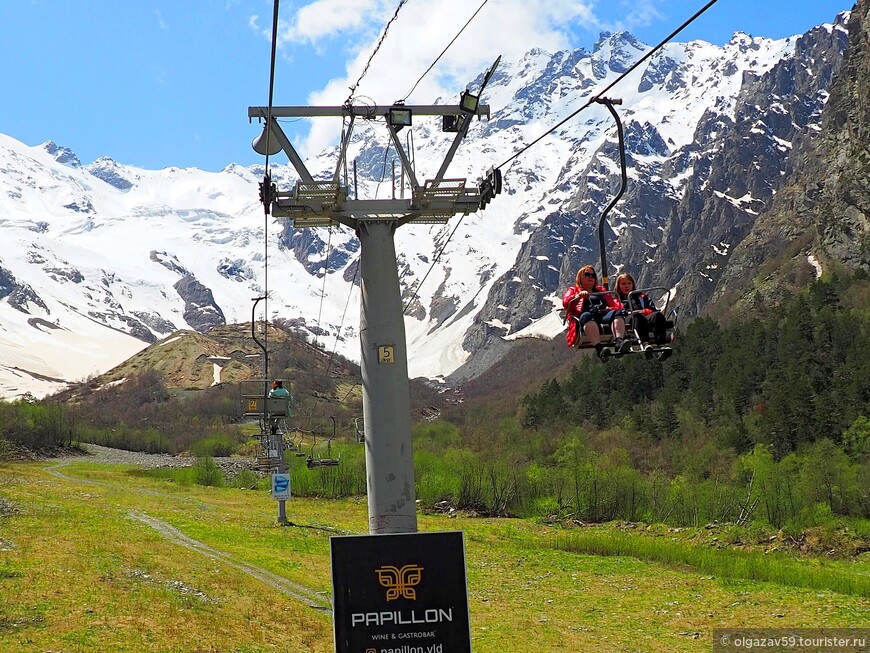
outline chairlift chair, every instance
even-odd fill
[[[340,462],[340,453],[337,458],[333,458],[331,454],[331,443],[336,434],[336,423],[334,417],[329,417],[332,421],[333,429],[332,435],[327,439],[326,446],[326,457],[318,455],[315,450],[316,446],[316,434],[312,433],[313,438],[313,442],[310,455],[306,458],[306,466],[310,469],[332,466],[338,466]]]
[[[284,451],[299,451],[299,446],[290,434],[296,431],[290,429],[288,421],[291,415],[289,398],[275,397],[268,397],[267,392],[269,381],[265,379],[243,380],[240,385],[243,405],[244,416],[256,419],[260,430],[258,437],[260,445],[260,454],[257,459],[259,470],[264,471],[277,469]]]
[[[607,216],[625,192],[627,184],[627,170],[623,126],[614,105],[621,105],[623,100],[600,97],[593,98],[594,102],[604,105],[616,121],[620,160],[621,184],[617,193],[611,200],[600,216],[598,224],[598,235],[601,264],[601,281],[606,289],[608,285],[608,269],[604,228]],[[661,346],[648,343],[641,343],[637,333],[634,333],[634,340],[627,350],[617,351],[614,345],[615,339],[610,325],[599,325],[600,343],[603,348],[601,360],[605,362],[611,357],[615,358],[629,353],[642,353],[648,358],[656,357],[663,360],[671,354],[672,348],[668,345]],[[663,288],[651,288],[641,291],[633,291],[629,298],[629,304],[633,294],[636,298],[642,292],[662,290],[667,293],[666,305],[662,312],[666,317],[668,325],[668,343],[673,342],[674,336],[673,329],[676,318],[676,312],[667,313],[673,291]],[[574,346],[580,349],[589,349],[595,347],[584,333],[578,321],[577,327],[578,337]],[[559,309],[564,324],[570,319],[577,320],[576,316],[570,315],[563,309]],[[590,293],[590,296],[615,296],[616,292],[607,290],[606,292]],[[626,339],[630,341],[630,334],[626,333]]]

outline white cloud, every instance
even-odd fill
[[[480,0],[469,3],[464,0],[408,0],[400,9],[377,53],[372,55],[385,27],[396,12],[398,0],[313,0],[280,19],[278,45],[284,60],[302,62],[304,58],[288,56],[303,47],[312,48],[320,55],[345,59],[344,75],[327,80],[308,94],[307,103],[312,106],[344,104],[351,92],[350,88],[370,65],[354,94],[360,100],[383,105],[402,99],[481,5]],[[618,8],[600,4],[599,0],[500,0],[485,3],[477,15],[406,100],[413,104],[431,104],[438,98],[456,97],[501,54],[506,60],[518,60],[533,47],[552,52],[577,47],[577,34],[603,30],[614,31],[646,25],[662,17],[655,7],[659,0],[621,0]],[[310,130],[296,145],[303,157],[311,156],[336,143],[340,128],[339,121],[319,119],[309,121]],[[596,9],[607,12],[608,19],[601,18]],[[255,28],[257,16],[252,16],[250,23]]]
[[[553,52],[574,46],[571,30],[600,28],[602,24],[595,15],[593,0],[500,0],[488,2],[408,98],[408,103],[429,104],[439,97],[457,96],[475,78],[489,67],[498,55],[516,60],[533,47]],[[279,43],[281,47],[293,49],[301,43],[318,48],[328,48],[332,56],[346,56],[345,75],[329,80],[308,95],[309,105],[339,105],[347,99],[352,85],[362,73],[387,23],[396,11],[396,0],[316,0],[299,8],[290,20],[281,20]],[[479,7],[479,2],[468,3],[461,0],[409,1],[402,7],[357,89],[356,97],[366,96],[382,106],[403,98]],[[312,129],[299,148],[303,156],[308,156],[335,142],[338,131],[334,124],[312,120]]]
[[[388,7],[388,3],[375,0],[365,0],[361,2],[350,2],[346,0],[316,0],[300,7],[289,21],[284,19],[279,19],[279,46],[303,42],[314,44],[321,39],[335,36],[349,32],[353,33],[371,26],[373,18],[381,16]]]
[[[628,10],[626,18],[609,31],[626,30],[631,30],[641,26],[647,26],[665,17],[658,11],[653,0],[636,0],[628,4]]]

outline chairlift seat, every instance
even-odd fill
[[[266,409],[268,414],[273,417],[287,417],[289,410],[289,398],[281,397],[268,397],[266,401]]]
[[[592,349],[594,346],[585,334],[577,316],[573,315],[567,316],[565,310],[560,308],[559,313],[565,323],[570,319],[577,323],[577,338],[573,347],[579,349]],[[600,343],[604,345],[611,345],[614,339],[610,324],[598,324],[600,335]]]
[[[676,318],[676,312],[672,310],[669,315],[671,319],[666,319],[666,329],[667,345],[656,345],[654,333],[650,332],[647,342],[643,343],[638,342],[637,334],[627,328],[627,338],[633,338],[633,343],[627,351],[622,353],[614,351],[614,343],[615,339],[610,324],[598,324],[600,333],[599,343],[607,349],[610,356],[619,357],[625,354],[650,352],[658,356],[664,350],[671,350],[670,344],[675,340],[674,329]],[[594,347],[589,338],[585,336],[577,315],[568,315],[565,309],[559,309],[559,314],[565,324],[569,320],[574,320],[577,326],[577,338],[573,348],[582,349],[593,349]],[[641,292],[648,295],[658,290],[664,291],[665,305],[661,311],[662,315],[668,315],[672,291],[665,288],[650,288],[642,290],[633,291],[628,300],[630,304]],[[632,313],[640,313],[643,309],[637,308],[624,317],[628,326],[629,318]]]
[[[340,463],[340,458],[314,458],[310,456],[306,459],[306,466],[310,469],[331,466],[338,466]]]
[[[661,358],[664,351],[672,351],[670,344],[674,342],[675,338],[674,330],[676,318],[676,312],[672,310],[668,313],[671,297],[671,291],[662,287],[633,290],[628,299],[629,306],[634,308],[626,318],[627,325],[631,324],[630,317],[635,314],[644,312],[635,301],[642,294],[649,296],[657,291],[664,291],[665,306],[658,311],[665,316],[665,329],[666,343],[662,345],[657,344],[655,340],[655,334],[650,330],[645,342],[639,342],[637,331],[633,333],[635,343],[632,347],[630,353],[644,353],[647,358]],[[663,357],[668,358],[670,352]]]
[[[265,413],[270,417],[289,417],[290,399],[279,397],[267,397],[265,403]],[[244,414],[247,417],[263,418],[264,397],[261,395],[257,396],[243,396]]]

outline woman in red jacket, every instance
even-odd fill
[[[665,317],[655,306],[652,300],[644,293],[637,293],[631,297],[628,296],[635,291],[635,281],[631,274],[623,273],[616,278],[616,293],[621,303],[630,311],[629,324],[639,337],[641,345],[645,348],[650,339],[650,333],[652,332],[657,346],[667,345],[667,321]]]
[[[630,342],[625,340],[625,323],[622,317],[622,306],[608,290],[597,283],[597,275],[592,265],[585,265],[577,273],[575,285],[568,288],[562,299],[563,306],[566,310],[568,318],[567,344],[574,347],[579,338],[578,329],[582,329],[582,333],[596,349],[599,356],[603,356],[606,349],[601,343],[601,326],[611,324],[616,352],[623,353],[630,348]]]

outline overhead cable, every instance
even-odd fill
[[[271,179],[269,171],[269,154],[272,131],[271,125],[272,117],[276,59],[279,6],[280,0],[274,0],[269,84],[267,113],[266,120],[266,148],[263,185],[264,201],[264,331],[264,377],[268,376],[268,297],[269,293],[268,274],[268,243],[269,235],[268,230],[269,222],[271,186]],[[266,391],[266,383],[264,379],[264,395]]]
[[[266,121],[266,139],[265,170],[268,175],[269,156],[271,133],[271,126],[276,62],[277,40],[279,5],[280,0],[274,0],[271,48],[270,75],[269,80],[268,103]]]
[[[340,337],[343,325],[353,291],[356,286],[356,281],[359,275],[360,266],[358,263],[355,273],[354,278],[351,283],[351,287],[349,291],[343,313],[336,334],[334,345],[330,357],[326,372],[324,376],[328,378],[333,362],[335,354],[337,350],[338,341]]]
[[[420,288],[432,270],[439,260],[442,254],[465,217],[463,214],[458,220],[456,225],[444,243],[439,250],[428,270],[417,286],[414,293],[405,306],[403,310],[403,316],[407,311],[407,310],[418,294]]]
[[[329,269],[329,260],[331,252],[331,239],[333,231],[331,224],[328,229],[328,236],[327,251],[324,264],[324,273],[320,300],[318,312],[317,325],[317,329],[315,335],[315,343],[317,344],[321,328],[320,325],[323,305],[325,298],[325,287]]]
[[[660,49],[714,4],[718,0],[709,0],[709,2],[675,30],[604,89],[594,96],[585,104],[499,165],[495,169],[500,169],[519,156],[602,97],[612,88],[652,55]],[[406,304],[403,310],[404,315],[416,297],[421,286],[431,272],[446,247],[449,243],[462,221],[461,217],[456,226],[440,249],[425,275],[418,285],[413,295]],[[414,89],[412,89],[405,97],[407,98]],[[483,7],[487,0],[478,9]]]
[[[356,82],[350,88],[351,93],[345,101],[345,105],[349,105],[358,86],[363,78],[367,73],[372,60],[377,53],[383,42],[388,32],[391,25],[396,19],[402,7],[406,4],[407,0],[400,0],[393,16],[387,23],[373,51],[364,67],[362,72]]]
[[[605,88],[589,99],[586,103],[531,142],[522,148],[495,168],[500,169],[521,155],[544,138],[573,118],[578,114],[600,99],[612,88],[626,77],[670,41],[679,33],[717,2],[717,0],[711,0],[705,5],[640,59]]]
[[[422,80],[432,69],[468,26],[486,4],[487,4],[488,0],[484,0],[474,13],[433,62],[415,83],[411,89],[399,102],[403,102],[410,96]]]

